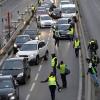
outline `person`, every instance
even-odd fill
[[[18,52],[18,48],[16,44],[14,44],[13,49],[13,53],[14,55]]]
[[[54,54],[56,53],[52,54],[51,65],[51,66],[53,69],[54,74],[56,75],[56,69],[58,65],[58,61],[56,55]]]
[[[60,69],[60,74],[62,82],[62,88],[67,88],[67,84],[66,75],[66,66],[63,61],[61,61],[58,67],[59,71]]]
[[[75,54],[77,58],[79,55],[80,43],[80,41],[77,37],[74,41],[73,46],[75,50]]]
[[[58,90],[60,93],[61,89],[57,81],[57,79],[54,73],[52,71],[49,76],[48,76],[46,80],[42,81],[41,82],[41,83],[48,82],[49,88],[51,95],[51,99],[54,100],[55,100],[55,96],[56,86],[58,86]]]
[[[49,13],[50,12],[54,11],[54,7],[55,9],[56,7],[54,3],[52,3],[49,9]]]
[[[70,27],[68,29],[70,36],[70,41],[73,41],[74,35],[74,29],[72,25],[70,25]]]
[[[98,45],[97,40],[93,39],[91,39],[88,44],[88,49],[90,52],[91,56],[92,56],[94,52],[95,55],[98,48]]]
[[[95,65],[94,67],[91,60],[90,59],[89,64],[87,74],[90,73],[91,76],[94,81],[96,86],[99,86],[99,82],[97,76],[97,71]]]
[[[32,18],[35,12],[35,8],[33,4],[31,8],[32,14]]]
[[[41,0],[38,0],[38,5],[41,6]]]

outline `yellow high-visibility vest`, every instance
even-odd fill
[[[35,9],[35,7],[33,6],[31,8],[33,12]]]
[[[74,29],[72,27],[70,31],[69,30],[70,35],[73,35],[74,33]]]
[[[51,59],[51,66],[54,67],[55,63],[55,59],[58,57],[55,57]],[[58,64],[58,60],[57,63],[56,68]]]
[[[49,76],[48,83],[49,87],[51,85],[56,85],[56,77],[54,76]]]
[[[60,64],[60,73],[63,74],[65,73],[65,66],[67,65],[63,64]]]
[[[77,42],[75,39],[74,44],[74,48],[76,48],[80,45],[80,41],[78,40]]]

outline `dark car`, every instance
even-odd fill
[[[29,35],[32,40],[39,39],[39,34],[40,36],[39,30],[35,29],[31,30],[33,29],[29,30],[25,30],[24,32],[24,35]]]
[[[31,39],[29,35],[28,35],[18,35],[16,38],[15,43],[19,49],[25,42],[32,40]]]
[[[55,26],[55,29],[53,26],[53,36],[59,39],[70,39],[70,35],[68,30],[70,25],[71,24],[59,24]]]
[[[9,58],[5,60],[1,67],[2,67],[2,75],[11,75],[16,79],[18,83],[25,84],[28,78],[29,80],[30,77],[30,71],[31,71],[29,66],[28,63],[27,59],[22,57],[17,57],[19,58],[15,57],[17,58]]]
[[[19,89],[16,83],[15,82],[14,78],[10,75],[6,75],[4,76],[0,76],[0,100],[19,100]]]

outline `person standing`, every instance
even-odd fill
[[[62,88],[67,88],[67,84],[66,75],[66,66],[63,61],[61,61],[58,68],[60,70],[60,74],[62,82]]]
[[[77,37],[74,41],[73,46],[75,50],[75,54],[77,58],[79,55],[80,43],[80,41]]]
[[[53,69],[54,74],[56,75],[56,69],[58,65],[58,61],[56,55],[54,54],[56,53],[52,54],[51,65],[51,66]]]
[[[56,86],[58,86],[58,91],[61,91],[61,89],[57,81],[57,79],[54,73],[52,71],[49,76],[48,76],[46,80],[42,81],[41,82],[41,83],[48,82],[49,88],[51,95],[51,100],[55,100],[55,96]]]

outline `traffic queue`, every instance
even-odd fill
[[[75,47],[75,51],[76,57],[78,57],[80,46],[80,42],[78,38],[75,33],[75,23],[77,23],[77,12],[76,5],[70,0],[61,0],[58,7],[55,6],[54,3],[48,2],[50,3],[44,2],[46,1],[41,2],[41,5],[36,8],[35,9],[33,4],[32,7],[32,18],[33,16],[37,23],[37,28],[35,28],[32,30],[24,30],[24,32],[20,35],[17,36],[15,41],[14,44],[13,51],[13,55],[11,58],[7,58],[3,63],[1,67],[0,84],[0,89],[2,86],[2,90],[4,89],[5,92],[4,92],[0,90],[0,96],[0,100],[19,100],[18,85],[25,84],[31,76],[31,67],[29,67],[34,65],[34,64],[38,65],[39,64],[41,60],[39,59],[44,58],[47,62],[49,54],[49,49],[47,44],[44,40],[40,40],[40,36],[41,34],[39,31],[40,28],[50,28],[51,32],[52,30],[53,36],[52,36],[55,40],[55,42],[58,42],[65,39],[71,41],[72,41],[74,49]],[[63,67],[65,71],[65,65],[63,61],[61,61],[58,69],[60,70],[62,81],[63,88],[67,88],[67,84],[65,75],[63,77],[63,72],[66,73],[62,70],[62,66]],[[52,75],[55,76],[55,74],[56,68],[54,68],[49,79],[46,80],[49,81],[49,85],[52,85],[52,80],[55,81],[55,78],[54,79],[51,77]],[[55,96],[51,91],[52,96],[52,100],[55,100]],[[58,85],[60,92],[60,86]],[[8,89],[6,91],[6,85]],[[54,81],[54,85],[56,85],[56,84]],[[44,82],[46,81],[42,81],[40,82]],[[54,90],[53,93],[55,92]],[[3,95],[1,95],[2,94],[3,92]],[[11,90],[12,88],[12,92]]]

